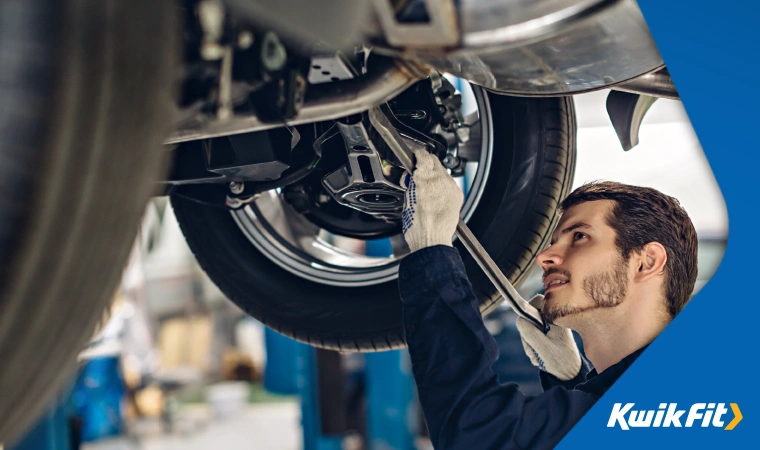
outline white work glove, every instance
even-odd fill
[[[402,186],[407,188],[402,216],[402,227],[405,239],[412,252],[428,247],[438,245],[452,246],[452,241],[459,219],[459,215],[464,197],[461,190],[436,157],[424,150],[413,150],[417,160],[415,169],[412,175],[405,173],[402,177]]]
[[[574,340],[570,329],[552,324],[549,331],[545,333],[539,329],[531,322],[519,316],[516,325],[521,336],[524,349],[533,365],[563,381],[571,380],[579,374],[582,365],[580,353]],[[529,303],[540,311],[543,307],[545,301],[543,295],[536,295]]]

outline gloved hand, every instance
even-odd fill
[[[406,188],[405,204],[402,215],[402,226],[405,239],[412,252],[428,247],[438,245],[452,246],[452,240],[459,218],[459,214],[464,198],[463,193],[436,157],[424,150],[414,149],[417,162],[412,176],[407,173],[402,176],[402,186]]]
[[[516,325],[521,336],[524,349],[534,366],[553,375],[563,381],[571,380],[579,374],[582,366],[580,354],[570,329],[556,325],[551,325],[549,331],[545,333],[528,320],[518,317]],[[540,310],[544,307],[545,300],[543,295],[536,295],[529,303]]]

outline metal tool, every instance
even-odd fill
[[[461,218],[457,225],[456,234],[464,246],[488,277],[499,292],[518,315],[529,321],[543,331],[546,326],[539,310],[534,307],[524,300],[510,283]],[[369,119],[373,126],[383,138],[404,167],[409,173],[413,172],[415,165],[412,151],[406,145],[379,105],[369,110]]]

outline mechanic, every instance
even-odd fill
[[[561,203],[562,216],[548,247],[537,255],[536,262],[543,268],[545,295],[530,300],[550,326],[546,333],[520,317],[517,324],[528,357],[539,369],[544,393],[530,398],[522,394],[515,383],[500,384],[490,368],[498,357],[497,344],[486,328],[458,251],[451,245],[464,195],[435,156],[419,150],[414,175],[404,177],[407,190],[403,221],[404,236],[412,252],[400,264],[399,286],[404,309],[403,322],[419,396],[432,442],[436,450],[461,449],[550,448],[557,444],[687,303],[697,278],[697,237],[693,224],[678,201],[655,190],[610,182],[594,182],[576,189]],[[585,353],[595,370],[581,356],[572,335],[571,328],[582,337]]]

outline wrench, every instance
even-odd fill
[[[518,315],[531,322],[542,331],[546,331],[547,327],[539,310],[523,299],[507,279],[494,261],[482,246],[460,217],[456,230],[456,234],[466,249],[471,255],[507,302]],[[407,171],[412,174],[415,166],[413,154],[396,130],[391,124],[386,114],[378,105],[368,111],[371,123],[388,145]]]

